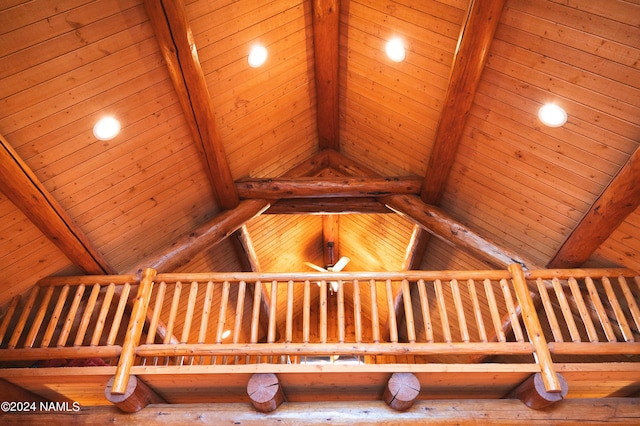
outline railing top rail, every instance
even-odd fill
[[[625,268],[584,268],[582,269],[541,269],[525,271],[525,275],[527,279],[535,279],[539,278],[544,279],[549,279],[556,278],[560,279],[577,278],[584,278],[589,277],[594,278],[606,276],[609,277],[619,277],[617,276],[631,277],[639,275],[636,271]]]
[[[45,287],[48,286],[61,286],[68,285],[73,286],[83,284],[88,285],[92,285],[96,284],[105,285],[113,284],[120,285],[128,283],[133,285],[138,283],[139,279],[135,275],[129,274],[131,275],[95,275],[73,276],[46,277],[38,281],[37,285]]]

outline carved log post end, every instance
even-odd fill
[[[561,385],[561,392],[547,392],[544,385],[541,373],[535,373],[526,380],[510,393],[508,397],[518,399],[532,409],[539,410],[564,399],[568,392],[568,385],[565,379],[559,373],[555,373]]]
[[[111,391],[114,381],[113,376],[109,381],[105,389],[105,396],[108,401],[112,403],[122,411],[128,413],[135,413],[146,407],[147,405],[155,403],[166,403],[163,398],[158,395],[142,381],[137,379],[136,376],[130,376],[125,393],[123,394],[112,394]]]
[[[384,396],[384,400],[388,406],[398,411],[406,411],[413,405],[420,391],[420,383],[417,377],[412,373],[393,373],[385,389]]]
[[[265,413],[271,412],[275,410],[285,401],[285,397],[276,375],[272,373],[257,373],[252,375],[247,386],[247,392],[253,405],[257,411]]]

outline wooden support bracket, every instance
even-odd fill
[[[276,375],[272,373],[257,373],[252,375],[247,386],[247,392],[253,405],[257,411],[265,413],[271,412],[275,410],[285,401],[285,397]]]
[[[157,394],[148,386],[142,381],[135,376],[130,376],[126,389],[124,394],[114,394],[111,392],[115,377],[110,379],[105,389],[105,396],[108,401],[112,403],[122,411],[128,413],[136,413],[150,404],[161,403],[167,403],[164,399]]]
[[[385,389],[384,396],[384,400],[388,406],[398,411],[406,411],[413,405],[420,391],[420,383],[417,377],[412,373],[401,372],[403,373],[393,373]]]
[[[511,392],[506,398],[518,399],[530,408],[537,410],[542,409],[564,399],[568,392],[568,385],[565,379],[559,373],[555,373],[561,386],[561,392],[548,392],[545,387],[542,374],[536,372]]]

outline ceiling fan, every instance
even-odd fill
[[[305,265],[320,272],[340,272],[350,261],[350,257],[342,256],[335,264],[329,265],[325,268],[319,266],[313,263],[309,262],[304,262]],[[330,282],[330,287],[333,293],[337,292],[338,288],[338,283],[339,282],[335,281]],[[329,248],[331,249],[333,248],[333,244],[329,244]],[[317,285],[320,285],[319,281]],[[332,254],[331,252],[331,257],[333,257]]]

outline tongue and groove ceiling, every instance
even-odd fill
[[[559,0],[494,0],[486,2],[463,0],[420,1],[316,0],[241,1],[220,0],[169,1],[109,0],[6,0],[0,6],[0,132],[4,148],[0,200],[0,302],[25,291],[39,279],[52,274],[84,273],[82,264],[62,241],[71,236],[93,250],[108,273],[128,271],[236,205],[234,180],[304,176],[313,196],[313,182],[349,176],[348,170],[366,171],[358,177],[420,178],[422,201],[439,206],[448,218],[532,266],[568,266],[565,240],[582,257],[577,265],[618,265],[640,270],[639,160],[636,152],[640,138],[640,3],[634,0],[563,1]],[[306,271],[305,260],[326,266],[326,241],[336,243],[335,254],[352,258],[345,270],[452,269],[484,269],[492,265],[456,244],[456,238],[430,238],[405,216],[389,212],[375,197],[337,200],[354,213],[335,216],[306,214],[328,210],[328,200],[276,202],[266,213],[249,220],[239,233],[197,253],[179,271],[236,271],[252,267],[264,271]],[[568,122],[560,128],[544,127],[536,117],[540,105],[554,101],[568,111]],[[108,114],[119,118],[123,131],[112,141],[98,141],[91,132],[96,119]],[[397,64],[386,57],[383,46],[392,35],[405,40],[406,60]],[[248,50],[256,42],[268,47],[267,63],[258,69],[247,66]],[[304,166],[326,149],[334,149],[325,165]],[[55,211],[63,225],[48,229],[44,212]],[[11,185],[44,195],[22,199]],[[193,55],[179,49],[192,40]]]

